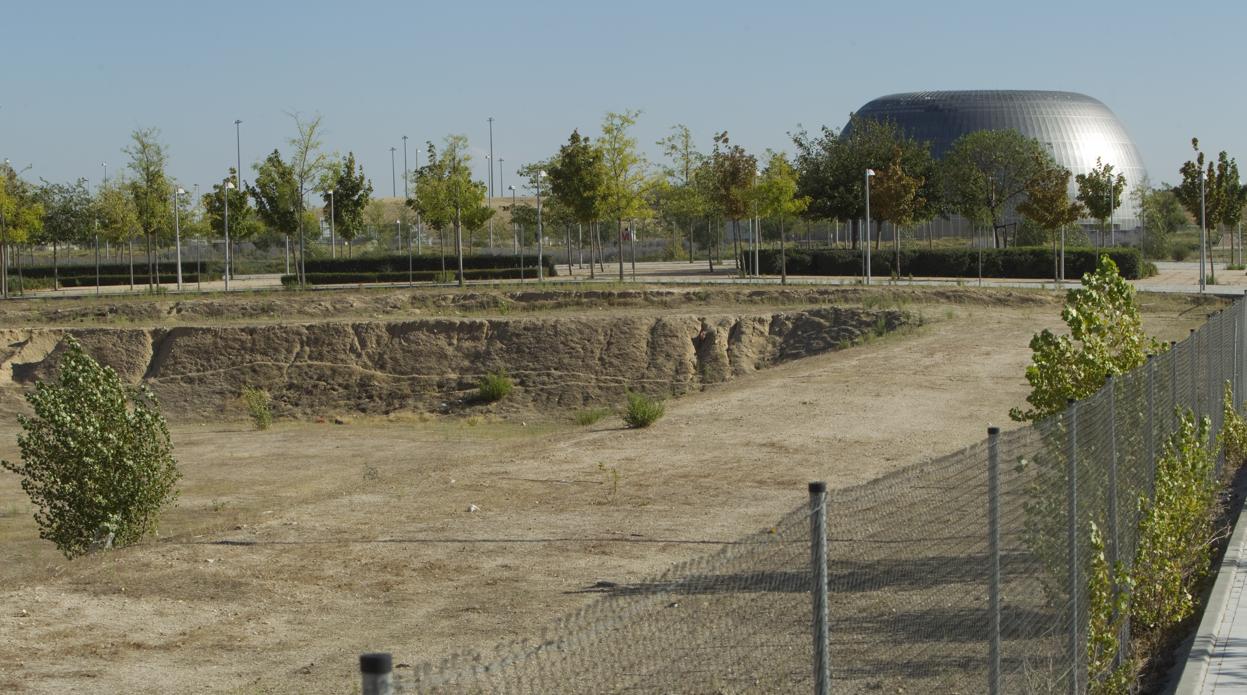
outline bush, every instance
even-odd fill
[[[478,401],[489,403],[498,401],[510,394],[513,390],[514,386],[513,382],[504,370],[499,372],[487,374],[480,380],[478,388]]]
[[[272,397],[266,390],[244,385],[240,398],[252,419],[256,430],[267,430],[272,423],[273,418],[271,410]]]
[[[388,255],[369,257],[309,259],[305,261],[305,272],[311,275],[321,273],[407,273],[409,266],[409,257],[405,254]],[[520,269],[520,257],[511,255],[464,255],[464,271],[502,269]],[[457,259],[452,255],[447,256],[422,254],[410,256],[410,268],[414,271],[441,271],[443,266],[449,270],[457,270]],[[535,277],[535,257],[527,256],[523,259],[526,272]],[[555,275],[555,265],[552,258],[548,256],[543,259],[547,277]]]
[[[579,411],[575,414],[574,419],[575,423],[580,426],[588,426],[596,423],[608,415],[610,411],[607,408],[591,408]]]
[[[56,382],[38,382],[27,398],[35,416],[17,416],[24,433],[17,436],[22,462],[0,461],[1,466],[22,476],[22,485],[36,507],[35,516],[42,538],[51,540],[68,559],[106,546],[130,544],[155,531],[160,510],[176,499],[175,483],[179,478],[168,429],[154,396],[146,388],[126,386],[112,368],[102,366],[84,352],[77,341],[69,336]]]
[[[308,272],[306,278],[309,285],[340,284],[360,284],[422,282],[450,283],[457,281],[457,271],[423,270],[408,272],[404,270],[380,272]],[[493,268],[464,270],[465,280],[518,279],[522,277],[528,279],[536,279],[536,266],[527,266],[523,269],[517,268]],[[280,279],[284,286],[295,286],[299,283],[297,275],[285,275]],[[549,278],[553,273],[547,272]]]
[[[663,416],[665,412],[665,404],[660,400],[651,398],[641,393],[627,392],[627,405],[624,417],[625,423],[632,428],[641,428],[648,427]]]
[[[951,249],[911,249],[902,249],[899,275],[896,268],[894,253],[888,249],[872,253],[872,275],[879,277],[894,276],[943,277],[979,277],[979,250],[973,248]],[[1053,253],[1050,247],[1011,247],[1000,249],[982,249],[982,275],[989,278],[1022,278],[1047,279],[1053,276]],[[854,276],[863,273],[863,260],[860,250],[822,249],[789,253],[787,260],[787,272],[791,275],[817,275]],[[1075,278],[1094,271],[1101,255],[1107,255],[1116,263],[1122,276],[1128,279],[1139,279],[1145,275],[1141,253],[1135,248],[1119,247],[1104,250],[1066,247],[1066,277]],[[780,265],[779,251],[775,249],[759,250],[759,266],[775,274],[779,273]],[[742,260],[752,273],[752,252]]]

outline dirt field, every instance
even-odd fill
[[[175,421],[172,430],[184,477],[180,502],[165,517],[160,537],[138,546],[66,562],[38,536],[15,476],[0,474],[0,690],[22,692],[351,692],[358,652],[385,649],[407,664],[533,634],[552,619],[595,598],[584,590],[599,580],[630,582],[767,524],[805,500],[805,481],[824,478],[836,487],[862,482],[902,465],[946,453],[981,438],[988,423],[1008,426],[1007,409],[1023,402],[1029,337],[1039,328],[1059,326],[1057,298],[1037,293],[986,293],[976,301],[914,291],[907,308],[922,312],[926,325],[845,350],[789,362],[668,402],[668,415],[649,430],[627,431],[616,416],[581,429],[570,422],[570,412],[516,412],[478,417],[412,414],[353,418],[346,424],[282,420],[269,432],[254,432],[243,422]],[[1181,298],[1146,297],[1147,329],[1166,339],[1184,336],[1208,311]],[[0,423],[0,456],[16,456],[14,421]],[[57,323],[29,313],[1,318],[7,326]],[[623,307],[594,310],[636,312],[644,307]]]

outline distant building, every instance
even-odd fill
[[[1130,230],[1140,226],[1133,193],[1146,175],[1141,156],[1122,123],[1107,106],[1092,97],[1072,92],[1017,90],[982,90],[978,91],[934,91],[894,94],[872,100],[855,113],[860,118],[895,122],[909,137],[930,143],[932,155],[937,159],[943,156],[958,138],[973,131],[1012,129],[1037,140],[1050,151],[1056,162],[1076,175],[1090,172],[1098,157],[1126,177],[1126,188],[1121,205],[1114,214],[1113,227],[1118,230]],[[1076,194],[1076,184],[1071,176],[1071,197]]]

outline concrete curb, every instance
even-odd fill
[[[1247,514],[1247,505],[1236,518],[1235,528],[1218,569],[1216,578],[1198,628],[1182,667],[1177,683],[1170,692],[1174,695],[1199,695],[1203,690],[1215,652],[1226,645],[1230,623],[1225,620],[1225,613],[1230,601],[1237,573],[1247,568],[1247,523],[1243,522]]]

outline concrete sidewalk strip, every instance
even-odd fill
[[[1219,569],[1197,632],[1177,683],[1172,692],[1176,695],[1202,695],[1238,693],[1247,693],[1247,602],[1244,598],[1244,589],[1247,585],[1247,507],[1236,520],[1235,528]]]

